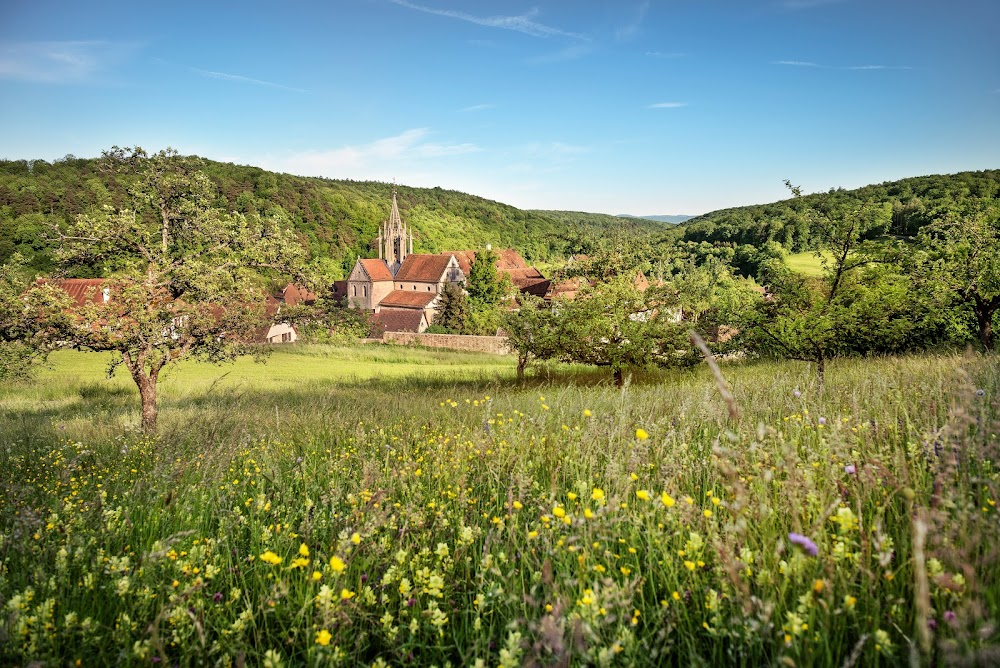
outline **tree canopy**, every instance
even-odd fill
[[[108,277],[103,286],[108,290],[109,300],[91,300],[73,310],[74,326],[59,333],[62,343],[88,350],[115,352],[111,368],[124,364],[137,386],[142,401],[142,427],[154,430],[157,417],[156,390],[159,374],[165,366],[187,357],[217,362],[259,350],[251,345],[258,330],[267,323],[264,292],[260,289],[262,273],[292,275],[300,271],[303,253],[286,221],[278,216],[241,213],[224,213],[211,206],[216,194],[213,183],[201,170],[200,161],[178,155],[169,149],[151,155],[140,149],[114,149],[105,153],[102,168],[120,173],[128,182],[128,205],[120,207],[107,206],[78,216],[66,231],[59,233],[61,244],[55,258],[61,266],[87,265],[97,267]],[[50,322],[63,318],[64,310],[49,310]]]

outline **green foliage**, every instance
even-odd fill
[[[501,326],[507,338],[507,346],[518,356],[517,371],[518,379],[523,379],[525,370],[532,360],[544,360],[556,358],[560,351],[558,344],[558,326],[555,313],[540,299],[531,295],[521,295],[519,309],[505,312],[501,320]]]
[[[777,242],[787,251],[798,252],[814,250],[822,246],[821,232],[815,226],[814,212],[839,207],[855,209],[865,206],[887,206],[889,210],[888,233],[901,236],[914,236],[924,226],[940,218],[943,210],[967,206],[969,202],[995,200],[1000,192],[1000,169],[918,177],[868,186],[852,190],[832,189],[828,192],[798,196],[779,202],[720,210],[696,217],[679,225],[674,232],[677,238],[685,242],[752,246],[761,249],[767,242]]]
[[[96,351],[114,351],[117,355],[112,364],[123,364],[133,377],[142,399],[144,429],[154,430],[156,421],[156,387],[162,368],[187,356],[215,363],[253,352],[254,335],[264,324],[264,294],[256,285],[260,270],[288,275],[298,271],[303,253],[281,217],[239,213],[224,214],[210,206],[215,186],[201,171],[197,159],[184,158],[169,149],[150,156],[141,149],[114,149],[105,154],[104,167],[122,174],[128,185],[130,207],[107,207],[79,216],[62,236],[57,258],[63,266],[89,265],[113,275],[106,284],[112,298],[106,302],[90,303],[75,310],[78,325],[59,333],[63,343]],[[64,317],[64,310],[48,310],[53,322]]]
[[[15,253],[4,263],[0,263],[0,379],[26,379],[31,377],[35,363],[44,360],[47,353],[57,346],[72,331],[72,323],[66,311],[70,301],[65,293],[46,285],[31,287],[25,276],[25,261],[19,253]]]
[[[435,324],[445,329],[447,333],[459,334],[464,333],[469,314],[469,306],[467,297],[461,289],[454,284],[448,282],[442,291],[436,310]]]
[[[827,359],[853,352],[869,353],[877,350],[858,349],[861,340],[872,340],[871,335],[859,340],[852,328],[868,328],[869,332],[888,332],[895,326],[910,327],[905,321],[897,321],[902,304],[888,302],[891,292],[878,293],[874,301],[885,300],[882,310],[871,308],[871,297],[858,293],[857,272],[881,259],[882,246],[871,241],[882,233],[888,220],[888,207],[866,205],[850,208],[837,201],[820,211],[810,212],[809,217],[821,245],[816,255],[823,268],[823,279],[817,280],[802,276],[775,259],[767,262],[762,269],[762,278],[773,293],[772,299],[760,301],[757,309],[744,324],[749,330],[743,340],[757,352],[814,363],[821,383]],[[876,287],[870,284],[865,287],[870,292]]]
[[[979,343],[986,350],[994,350],[993,322],[1000,309],[1000,201],[987,202],[979,201],[960,211],[950,211],[941,219],[921,229],[920,239],[926,251],[915,258],[914,275],[921,279],[927,289],[946,292],[960,305],[970,310],[975,317]]]
[[[212,206],[221,212],[287,219],[307,251],[310,261],[326,280],[344,279],[358,256],[372,257],[379,224],[389,216],[392,184],[303,177],[268,172],[255,167],[199,159],[200,169],[213,183]],[[401,213],[414,232],[415,251],[428,253],[486,247],[514,247],[530,262],[560,257],[571,251],[566,231],[571,227],[571,234],[597,233],[621,225],[644,234],[662,228],[658,223],[559,212],[525,211],[490,200],[440,188],[426,189],[396,186]],[[25,256],[29,267],[41,273],[52,270],[57,238],[50,230],[68,227],[78,215],[95,213],[105,206],[136,207],[142,216],[156,214],[130,200],[128,179],[120,172],[105,169],[101,159],[72,159],[55,162],[0,160],[0,263],[17,250]],[[100,267],[84,264],[68,268],[72,276],[89,277],[100,275]]]

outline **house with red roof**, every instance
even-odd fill
[[[423,331],[433,322],[440,297],[446,285],[464,285],[477,253],[471,250],[456,251],[434,254],[413,254],[413,233],[402,220],[394,190],[390,215],[380,228],[377,240],[379,258],[359,258],[346,281],[337,282],[334,287],[334,294],[347,300],[349,306],[366,310],[373,314],[375,325],[385,331]],[[521,291],[544,295],[549,287],[549,282],[513,249],[506,249],[498,252],[497,270],[508,275]]]

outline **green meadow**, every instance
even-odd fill
[[[160,386],[160,431],[155,438],[140,433],[137,391],[122,371],[107,380],[101,355],[66,351],[55,354],[34,383],[0,383],[0,485],[7,490],[0,507],[0,663],[19,665],[455,665],[865,665],[990,663],[996,660],[1000,601],[997,498],[1000,372],[992,357],[950,354],[833,362],[822,390],[807,364],[733,362],[722,366],[739,414],[732,414],[708,369],[641,374],[617,390],[608,374],[580,368],[545,366],[518,384],[511,358],[372,345],[353,347],[290,347],[275,351],[264,365],[247,358],[231,365],[179,364]]]
[[[823,267],[821,259],[817,255],[815,251],[807,251],[798,253],[791,254],[785,257],[784,262],[791,269],[803,275],[814,277],[819,277],[823,275]],[[828,260],[832,259],[832,254],[825,252],[825,255]]]

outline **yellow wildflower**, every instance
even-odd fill
[[[269,550],[264,553],[260,555],[260,559],[265,562],[272,565],[277,565],[281,563],[283,559],[272,551]]]
[[[518,501],[514,501],[512,505],[514,509],[519,510],[523,508],[523,504],[522,503]]]
[[[640,428],[636,430],[635,435],[638,440],[645,440],[649,438],[649,434],[643,429]]]
[[[601,501],[605,499],[605,494],[603,490],[599,488],[594,488],[592,492],[591,498],[596,501]]]
[[[345,570],[346,566],[345,562],[340,558],[336,554],[330,558],[330,565],[331,569],[337,573],[341,573]]]
[[[354,532],[351,536],[350,539],[352,543],[356,545],[360,544],[361,540],[361,536],[358,532]]]
[[[328,646],[332,638],[332,634],[325,629],[324,629],[317,633],[315,640],[315,643],[324,646]]]
[[[650,496],[647,490],[638,490],[636,493],[637,498],[641,500],[646,501],[650,500]]]
[[[302,543],[299,548],[298,553],[303,557],[308,557],[310,553],[308,546],[304,543]]]
[[[345,588],[341,592],[341,600],[345,601],[351,599],[357,594]]]
[[[561,506],[555,506],[552,512],[553,515],[558,518],[563,518],[566,514],[565,509]]]
[[[665,507],[670,508],[675,504],[675,500],[671,496],[664,491],[661,496],[661,501]]]

